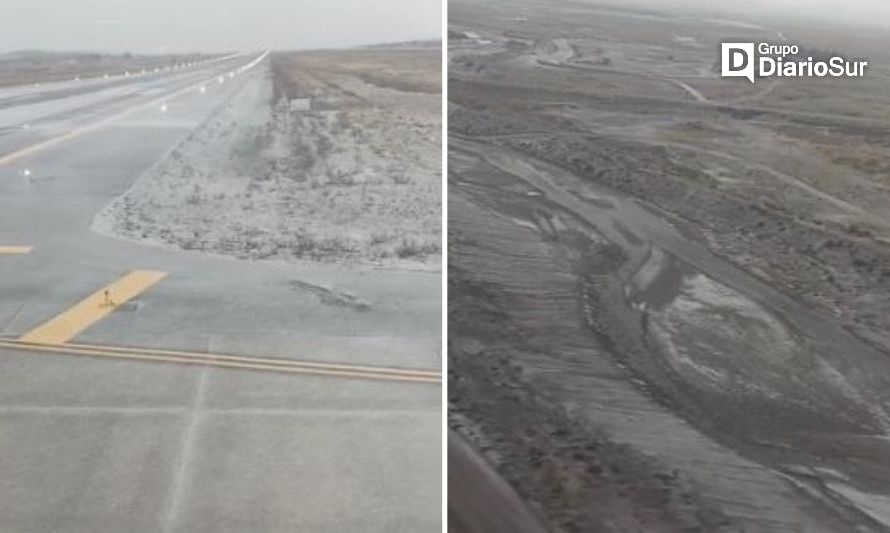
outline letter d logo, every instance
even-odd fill
[[[722,43],[721,64],[723,77],[744,77],[749,79],[753,83],[755,82],[754,73],[754,43]]]

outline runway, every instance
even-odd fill
[[[118,532],[439,531],[441,522],[441,385],[440,366],[441,282],[440,273],[302,263],[252,262],[150,246],[100,236],[89,230],[95,215],[230,99],[251,76],[267,76],[263,54],[251,52],[157,74],[71,85],[0,91],[0,365],[0,531]],[[345,290],[371,303],[366,311],[324,304],[305,284]]]

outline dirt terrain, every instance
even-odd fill
[[[309,260],[342,263],[366,263],[437,269],[441,252],[441,83],[440,50],[358,50],[272,54],[267,68],[261,68],[227,104],[99,216],[94,226],[99,232],[183,248],[253,259]]]
[[[589,3],[503,1],[453,4],[449,22],[449,90],[450,394],[453,428],[475,443],[503,477],[558,531],[886,531],[890,526],[890,224],[885,207],[890,199],[890,100],[885,91],[890,60],[873,31],[838,27],[825,31],[792,21],[729,20],[700,15],[598,7]],[[874,70],[860,80],[723,80],[714,73],[720,40],[776,40],[781,37],[814,48],[870,58]]]

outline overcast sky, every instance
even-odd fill
[[[170,52],[313,48],[437,38],[441,35],[441,0],[0,0],[0,51],[34,49],[101,51]]]
[[[613,5],[634,5],[661,9],[673,7],[687,10],[719,12],[736,15],[744,15],[759,19],[777,16],[790,16],[822,19],[829,22],[860,22],[870,25],[890,26],[890,0],[587,0],[594,3],[607,3]]]

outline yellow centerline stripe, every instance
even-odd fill
[[[0,166],[5,165],[19,159],[47,149],[62,143],[79,137],[87,133],[100,129],[150,106],[158,105],[166,101],[174,99],[207,83],[201,82],[172,93],[166,96],[153,99],[147,102],[141,103],[98,121],[69,131],[61,135],[54,137],[0,157]]]
[[[301,374],[348,378],[396,381],[437,384],[441,382],[440,378],[428,377],[391,373],[368,372],[361,370],[330,370],[315,368],[305,368],[291,365],[257,364],[216,359],[215,357],[185,357],[147,353],[103,351],[71,347],[67,345],[44,345],[30,344],[13,341],[0,341],[0,348],[56,354],[80,355],[100,358],[171,363],[190,365],[203,365],[217,367],[281,373]],[[340,365],[347,369],[348,365]]]
[[[434,370],[375,366],[357,365],[316,361],[286,359],[262,357],[242,356],[185,351],[98,345],[88,344],[64,343],[64,347],[115,353],[147,354],[196,358],[204,358],[222,361],[242,362],[267,364],[279,366],[293,366],[332,370],[362,371],[376,373],[394,373],[440,379],[442,373]]]
[[[137,270],[130,273],[113,283],[99,290],[63,313],[23,335],[20,340],[27,343],[54,345],[63,344],[108,315],[123,304],[142,293],[167,275],[163,272]]]
[[[87,133],[100,129],[146,108],[160,104],[177,98],[189,92],[195,91],[218,77],[214,76],[161,97],[155,98],[143,103],[137,104],[118,113],[84,126],[76,128],[56,137],[51,138],[0,157],[0,166],[5,165],[23,157],[28,156],[81,136]],[[266,53],[260,57],[265,58]],[[252,62],[251,66],[256,65]]]
[[[34,248],[30,246],[8,246],[0,245],[0,255],[8,254],[9,255],[17,255],[26,254],[30,253]]]

